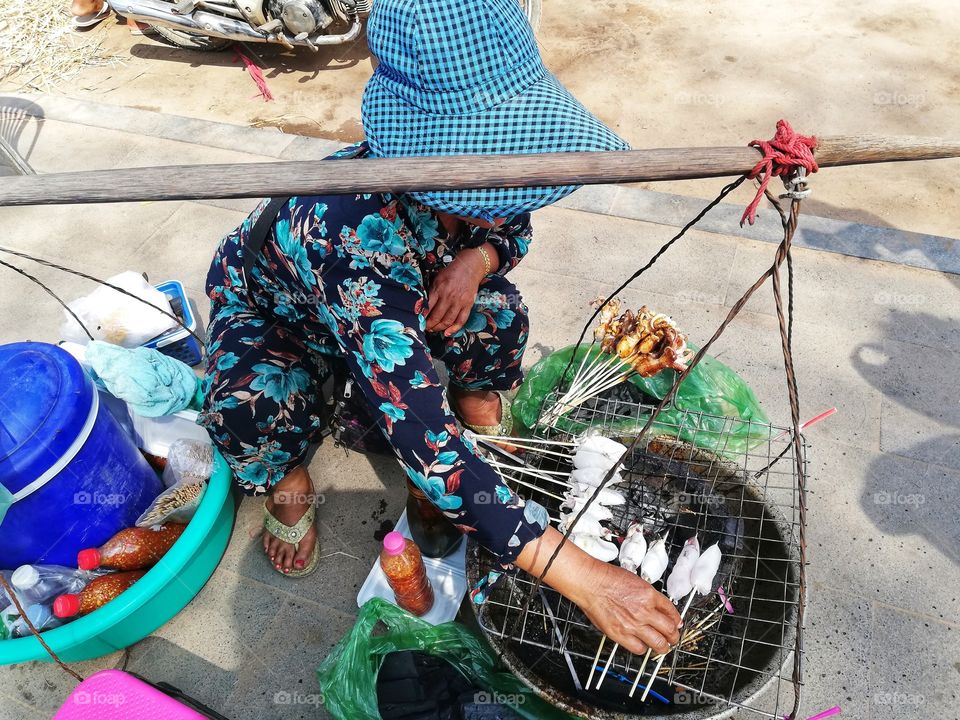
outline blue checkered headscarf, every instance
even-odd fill
[[[624,150],[630,147],[579,103],[544,66],[531,29],[517,0],[376,0],[367,28],[369,48],[380,62],[365,89],[362,105],[363,126],[373,155],[383,157],[477,154],[507,154],[576,151]],[[453,214],[490,220],[541,208],[575,191],[578,185],[540,188],[511,188],[409,193],[433,208]]]

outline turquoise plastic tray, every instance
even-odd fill
[[[182,610],[210,578],[225,552],[233,527],[235,516],[232,476],[225,460],[216,453],[214,470],[203,498],[194,517],[182,535],[161,561],[125,592],[98,610],[55,629],[42,633],[43,639],[63,661],[74,662],[100,657],[126,647],[148,636]],[[0,666],[31,661],[53,661],[35,637],[0,641]]]

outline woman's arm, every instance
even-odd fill
[[[658,653],[666,652],[671,645],[679,641],[680,616],[673,604],[663,595],[633,573],[595,559],[569,541],[564,544],[544,579],[546,583],[579,606],[595,626],[611,639],[635,654],[644,653],[650,646]],[[516,565],[535,577],[540,576],[563,537],[556,529],[549,527],[542,536],[527,543],[516,560]]]

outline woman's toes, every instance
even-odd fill
[[[299,570],[305,567],[315,547],[316,530],[310,530],[301,542],[299,548],[294,555],[293,564],[294,568]]]

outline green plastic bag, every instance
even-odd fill
[[[384,658],[394,652],[410,650],[423,652],[446,660],[466,678],[498,698],[509,698],[512,710],[528,719],[569,720],[570,716],[543,701],[512,674],[497,670],[495,657],[487,644],[462,625],[451,623],[434,626],[379,598],[373,598],[363,605],[353,628],[337,645],[317,670],[325,707],[334,717],[344,720],[380,720],[376,693],[377,676]],[[381,622],[386,626],[386,633],[373,635],[374,628]]]
[[[752,390],[737,373],[712,356],[706,355],[679,387],[673,404],[664,408],[651,428],[650,437],[660,434],[671,434],[702,448],[729,458],[737,457],[770,437],[769,422]],[[514,401],[513,416],[529,431],[537,421],[546,397],[557,387],[565,388],[576,373],[585,355],[589,352],[588,365],[601,351],[596,345],[583,345],[577,351],[575,359],[562,383],[559,378],[569,363],[575,345],[554,352],[536,363],[529,372]],[[633,376],[629,381],[649,396],[661,400],[673,385],[677,375],[674,370],[665,370],[652,377]],[[635,418],[612,424],[612,429],[624,435],[635,434],[650,416],[642,414]],[[576,434],[588,429],[588,423],[563,417],[557,423],[558,429]]]

